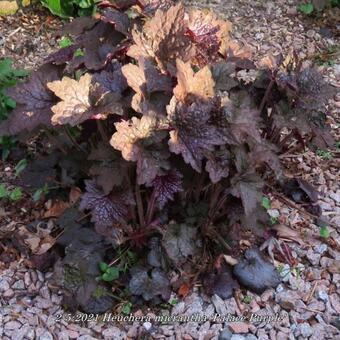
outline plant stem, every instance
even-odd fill
[[[105,125],[104,125],[103,121],[99,120],[96,121],[96,122],[98,130],[100,134],[102,139],[106,144],[107,141],[108,143],[110,139],[106,131]]]
[[[140,225],[143,229],[145,227],[145,223],[144,212],[143,204],[140,189],[140,187],[136,179],[135,189],[136,201],[137,205],[137,209],[139,218]]]
[[[269,85],[266,90],[263,98],[260,105],[259,110],[261,112],[262,112],[266,104],[273,87],[275,83],[275,80],[273,79],[272,78],[269,84]]]
[[[153,191],[148,203],[148,205],[146,217],[146,225],[148,226],[150,224],[154,214],[155,209],[155,205],[156,199],[155,192]]]
[[[85,154],[86,154],[86,152],[78,143],[72,135],[69,129],[65,124],[63,127],[65,132],[73,145],[80,151]]]

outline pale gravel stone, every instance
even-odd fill
[[[225,306],[224,302],[218,295],[214,294],[211,299],[213,304],[215,308],[217,313],[221,315],[225,315],[227,314],[227,310]]]
[[[23,280],[19,280],[15,282],[11,287],[13,289],[17,290],[21,290],[25,289],[25,285]]]
[[[38,340],[53,340],[53,337],[50,332],[46,331],[45,331],[40,335],[38,336]]]
[[[11,322],[7,322],[4,327],[5,330],[16,330],[20,328],[22,326],[20,322],[16,321],[9,321]]]
[[[125,340],[126,336],[126,333],[118,328],[119,327],[111,327],[102,331],[102,334],[104,338],[114,339],[121,340]]]
[[[173,316],[179,315],[184,313],[185,307],[185,303],[182,301],[178,302],[172,309],[171,314]]]
[[[14,295],[15,294],[13,290],[11,289],[6,290],[3,294],[3,297],[6,298],[12,298]]]
[[[317,252],[317,253],[322,255],[323,253],[327,251],[328,247],[327,245],[323,243],[324,244],[316,245],[318,246],[314,247],[314,251]]]
[[[5,279],[1,279],[0,277],[0,292],[2,292],[7,291],[10,287],[10,286],[7,280]]]
[[[31,283],[31,279],[29,271],[28,273],[27,271],[24,275],[24,282],[27,289],[28,287]]]

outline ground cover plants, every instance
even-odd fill
[[[56,216],[56,242],[48,251],[32,256],[33,265],[43,270],[54,263],[53,283],[64,288],[65,305],[93,313],[103,312],[118,302],[125,310],[131,304],[168,302],[173,290],[184,296],[199,279],[208,293],[228,298],[240,284],[257,292],[278,284],[280,279],[274,267],[264,259],[256,248],[245,251],[245,259],[232,267],[224,261],[223,254],[242,254],[238,242],[242,237],[249,238],[254,247],[276,238],[275,222],[267,213],[271,202],[264,196],[269,184],[281,187],[286,195],[298,203],[307,203],[312,211],[318,193],[302,179],[286,179],[278,156],[284,152],[302,150],[306,145],[324,150],[335,145],[326,125],[327,113],[325,106],[333,91],[314,67],[298,60],[294,53],[288,56],[266,57],[255,65],[248,50],[230,37],[231,24],[221,20],[212,12],[189,8],[173,1],[104,1],[99,4],[100,13],[94,17],[76,18],[55,37],[68,42],[60,50],[46,57],[46,63],[32,73],[27,81],[9,89],[6,93],[17,105],[0,126],[0,136],[15,135],[37,143],[35,155],[20,173],[17,182],[34,195],[38,191],[42,195],[72,197],[76,186],[81,192],[79,205],[74,202]],[[282,248],[271,242],[276,247],[278,257],[290,260],[289,246]],[[251,80],[243,75],[251,70],[257,75]],[[248,278],[255,273],[261,273],[256,282]]]

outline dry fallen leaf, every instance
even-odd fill
[[[277,234],[280,239],[290,240],[298,243],[301,245],[305,245],[305,243],[301,238],[300,234],[296,230],[292,229],[291,228],[281,224],[279,224],[273,227],[273,229],[277,231]]]
[[[71,206],[72,205],[68,202],[60,201],[55,201],[49,209],[45,212],[44,217],[45,218],[55,217],[59,217],[65,210]]]
[[[73,205],[79,200],[82,195],[82,191],[77,187],[72,187],[69,194],[69,202],[72,206]]]
[[[232,266],[236,265],[238,262],[238,260],[229,255],[223,255],[224,259],[226,262],[228,264]]]

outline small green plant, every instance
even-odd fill
[[[250,304],[253,299],[251,296],[247,295],[243,297],[242,300],[244,303],[249,304]]]
[[[320,237],[327,239],[330,235],[330,233],[327,226],[321,226],[320,228],[319,235],[320,233]]]
[[[47,184],[46,184],[41,188],[37,189],[32,196],[32,198],[34,202],[38,202],[41,198],[43,195],[47,195],[49,192],[49,188]]]
[[[18,177],[22,171],[26,168],[27,164],[27,160],[25,159],[20,160],[16,165],[15,168],[15,177]]]
[[[70,38],[66,37],[62,37],[59,41],[58,44],[60,48],[65,48],[70,46],[74,43],[73,42]]]
[[[132,305],[132,303],[131,302],[127,302],[123,304],[121,311],[123,314],[128,315],[131,313]]]
[[[327,8],[340,6],[340,0],[311,0],[310,2],[306,2],[300,3],[297,7],[298,11],[302,13],[308,15],[316,13],[314,12],[318,12],[322,11]]]
[[[22,197],[22,192],[21,188],[17,187],[10,191],[8,190],[4,184],[0,184],[0,199],[8,199],[13,202],[19,201]]]
[[[110,266],[106,263],[104,262],[100,262],[99,266],[101,271],[102,271],[101,279],[107,282],[110,282],[118,279],[120,270],[118,267]]]
[[[319,149],[316,151],[316,155],[323,159],[324,160],[331,160],[333,157],[333,155],[331,151],[324,150],[320,149]]]
[[[7,58],[0,60],[0,121],[5,119],[8,117],[8,113],[16,107],[16,102],[5,94],[5,90],[17,84],[18,81],[28,75],[28,72],[24,70],[17,70],[13,69],[12,64],[13,64],[11,60]]]
[[[169,302],[170,305],[174,306],[178,304],[178,299],[176,298],[172,298]]]
[[[96,10],[95,1],[93,0],[41,0],[42,5],[47,8],[48,8],[51,13],[62,18],[67,18],[77,16],[88,16],[93,14]]]
[[[74,57],[81,57],[85,55],[84,51],[82,49],[78,48],[74,53]]]
[[[263,197],[262,200],[262,206],[267,210],[271,208],[271,202],[269,198],[265,197]]]
[[[271,225],[275,225],[278,224],[278,217],[271,217],[270,220]]]
[[[313,13],[314,9],[314,7],[312,3],[302,3],[298,5],[298,10],[302,13],[308,15],[312,13]]]
[[[12,148],[14,147],[16,143],[16,139],[12,136],[1,136],[0,139],[0,145],[2,152],[2,160],[5,161],[8,157]],[[0,100],[1,102],[1,98]]]

